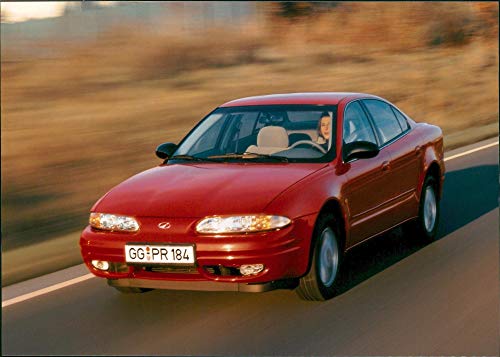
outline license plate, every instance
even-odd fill
[[[169,245],[125,244],[125,255],[127,263],[158,264],[194,264],[195,261],[194,246],[190,245]]]

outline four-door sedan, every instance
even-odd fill
[[[325,300],[334,296],[339,267],[347,250],[406,221],[423,240],[435,239],[439,217],[439,203],[444,179],[443,138],[439,127],[414,121],[388,101],[373,95],[353,93],[305,93],[271,95],[239,99],[223,104],[203,119],[179,144],[167,143],[158,146],[156,153],[164,161],[161,165],[133,176],[109,191],[91,209],[89,224],[82,233],[80,243],[83,259],[92,273],[107,280],[110,285],[123,292],[143,292],[151,289],[224,290],[258,292],[281,287],[295,288],[300,297],[307,300]]]

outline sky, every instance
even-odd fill
[[[70,2],[56,2],[53,1],[49,2],[1,2],[2,22],[19,22],[28,20],[61,16],[64,12],[65,8]],[[98,4],[102,6],[111,6],[116,5],[116,2],[104,1],[99,1]],[[74,6],[76,2],[71,2]]]

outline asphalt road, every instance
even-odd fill
[[[499,355],[499,276],[498,145],[448,161],[442,209],[439,240],[427,246],[407,238],[397,229],[352,250],[347,257],[341,273],[341,294],[328,302],[303,302],[292,291],[282,290],[258,294],[223,292],[156,291],[139,295],[123,295],[106,285],[105,281],[94,278],[2,308],[2,355],[11,355],[224,355]],[[86,274],[82,266],[2,289],[3,301],[67,274]]]

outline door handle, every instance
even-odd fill
[[[418,155],[421,153],[422,149],[423,148],[419,145],[415,147],[415,154]]]
[[[382,171],[386,171],[390,169],[390,162],[388,161],[384,161],[382,164]]]

